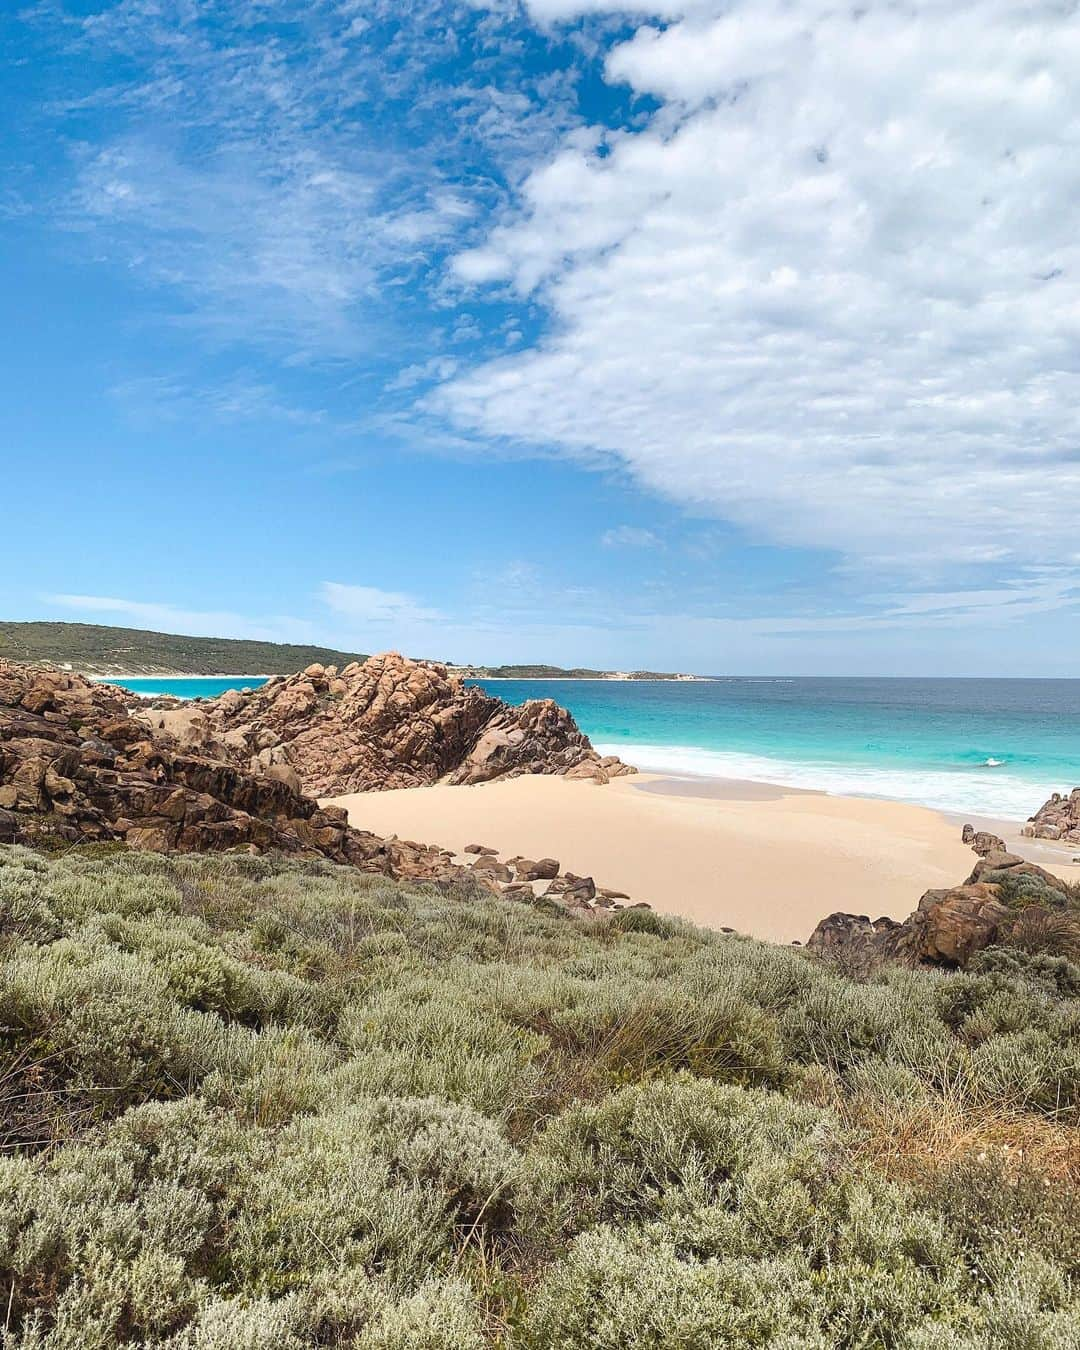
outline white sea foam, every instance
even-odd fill
[[[788,761],[739,752],[710,750],[692,746],[607,743],[595,746],[601,754],[615,754],[644,771],[765,782],[824,791],[838,795],[871,796],[918,803],[944,811],[1018,821],[1026,820],[1055,790],[1062,791],[1061,783],[1038,781],[1006,772],[985,773],[985,764],[951,771],[819,762]]]

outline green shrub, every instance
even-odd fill
[[[409,885],[325,863],[248,857],[42,856],[8,847],[0,852],[0,1293],[7,1300],[4,1350],[101,1350],[143,1344],[163,1350],[352,1346],[354,1350],[437,1350],[766,1346],[771,1350],[1076,1350],[1080,1319],[1075,1131],[1080,1115],[1080,973],[1066,958],[1009,946],[986,951],[961,975],[885,967],[858,983],[808,956],[630,909],[591,925],[461,888]]]
[[[994,946],[977,953],[967,968],[976,975],[997,975],[1006,978],[1014,988],[1025,983],[1032,986],[1041,987],[1051,994],[1064,999],[1080,999],[1080,966],[1061,956],[1043,953],[1029,953],[1013,948]]]
[[[621,1223],[655,1217],[688,1200],[707,1205],[726,1195],[758,1164],[782,1156],[794,1175],[835,1150],[835,1124],[816,1109],[797,1105],[777,1095],[747,1091],[687,1076],[672,1081],[625,1088],[595,1104],[578,1104],[565,1111],[539,1134],[527,1152],[520,1205],[528,1226],[565,1239],[603,1222]]]
[[[608,921],[610,929],[619,933],[642,933],[665,939],[676,936],[682,931],[682,927],[678,921],[661,915],[650,909],[633,906],[616,912]]]

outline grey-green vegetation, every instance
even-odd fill
[[[319,863],[78,851],[54,859],[10,847],[0,852],[2,1155],[0,1159],[0,1321],[9,1350],[85,1350],[131,1344],[194,1350],[351,1346],[367,1350],[472,1350],[494,1344],[529,1350],[708,1350],[720,1346],[781,1350],[1067,1350],[1080,1344],[1080,1154],[1080,969],[1063,958],[1016,950],[989,951],[965,974],[881,970],[863,983],[798,951],[702,931],[639,909],[587,924],[476,892],[435,890]]]
[[[92,624],[35,621],[31,622],[0,622],[0,657],[21,662],[47,662],[70,666],[80,672],[95,674],[289,674],[314,663],[343,665],[366,658],[362,655],[313,646],[190,636]]]

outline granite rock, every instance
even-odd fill
[[[603,781],[634,770],[613,757],[600,757],[567,711],[550,699],[531,700],[519,706],[508,705],[434,663],[409,660],[392,652],[349,665],[333,676],[316,665],[288,678],[277,677],[254,691],[233,691],[190,712],[154,711],[155,724],[214,754],[227,755],[254,772],[281,763],[294,769],[305,792],[320,797],[441,783],[469,785],[525,774],[557,774]]]

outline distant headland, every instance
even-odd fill
[[[344,666],[367,659],[367,654],[314,646],[171,634],[138,629],[80,623],[41,621],[20,622],[0,621],[0,658],[22,663],[46,664],[88,675],[119,678],[145,676],[215,677],[287,675],[313,664]],[[610,671],[542,665],[475,666],[439,661],[453,673],[476,679],[674,680],[693,681],[704,677],[685,674],[647,671]]]
[[[89,675],[109,676],[174,675],[187,676],[286,675],[313,663],[343,665],[366,659],[366,655],[306,645],[179,635],[138,629],[68,622],[4,622],[0,622],[0,658],[22,663],[47,664]]]
[[[448,668],[454,673],[467,678],[494,680],[597,680],[632,681],[665,680],[691,682],[708,679],[708,677],[682,673],[660,672],[643,670],[627,671],[609,671],[585,668],[564,668],[547,665],[460,666],[451,664]]]

